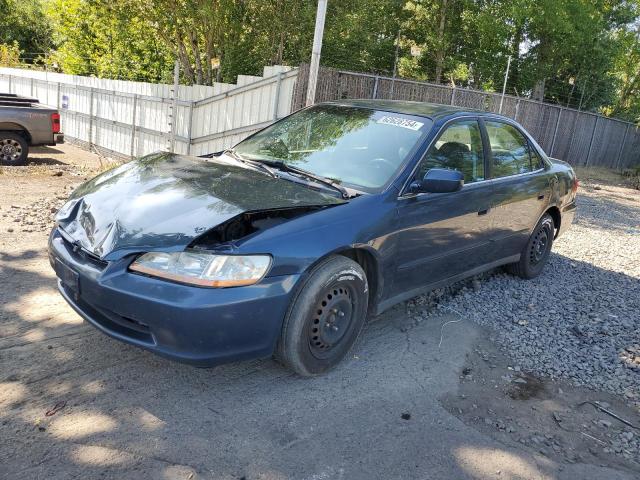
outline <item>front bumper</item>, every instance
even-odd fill
[[[172,359],[201,366],[209,366],[244,359],[266,357],[273,353],[298,275],[290,275],[266,278],[256,285],[222,289],[211,289],[177,284],[133,273],[127,270],[131,257],[108,263],[97,260],[80,251],[75,251],[55,228],[49,239],[49,259],[58,277],[58,288],[71,307],[84,319],[111,337],[133,344]]]

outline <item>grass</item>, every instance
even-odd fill
[[[633,169],[628,169],[622,172],[607,168],[601,167],[579,167],[573,167],[580,182],[587,183],[597,183],[629,187],[631,188],[640,189],[640,166]]]

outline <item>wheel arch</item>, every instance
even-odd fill
[[[359,246],[352,246],[333,252],[334,255],[340,255],[349,258],[357,263],[362,267],[366,274],[369,291],[369,312],[374,312],[381,295],[383,281],[381,269],[377,255],[368,248]]]
[[[368,246],[356,245],[342,247],[331,251],[319,258],[307,267],[303,273],[303,277],[299,283],[298,290],[302,289],[311,272],[319,265],[332,256],[342,256],[350,259],[356,262],[362,267],[366,274],[369,291],[369,305],[368,309],[369,313],[374,312],[380,300],[383,286],[383,279],[377,252]]]
[[[15,122],[0,122],[0,132],[8,132],[20,135],[24,137],[27,142],[31,143],[31,136],[28,130],[25,126]]]
[[[557,238],[560,231],[561,222],[562,220],[560,211],[558,207],[554,205],[549,207],[544,213],[549,214],[552,218],[554,222],[554,226],[555,230],[554,239]]]

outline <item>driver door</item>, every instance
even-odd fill
[[[480,128],[477,118],[458,120],[448,125],[429,149],[419,165],[411,180],[422,178],[430,168],[448,168],[462,171],[465,183],[460,191],[448,193],[427,193],[413,194],[405,192],[398,198],[398,243],[396,272],[392,295],[402,295],[448,278],[461,274],[492,261],[491,248],[491,227],[493,213],[491,209],[492,190],[491,182],[485,180],[486,164],[484,147]]]

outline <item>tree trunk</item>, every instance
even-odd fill
[[[285,36],[284,31],[280,33],[280,38],[277,52],[275,65],[280,65],[283,63],[284,43]]]
[[[178,59],[182,67],[182,70],[186,79],[188,83],[193,84],[195,83],[195,78],[193,69],[187,52],[184,44],[182,40],[176,31],[176,35],[177,49]]]
[[[440,83],[442,75],[443,70],[445,47],[444,35],[446,19],[446,13],[448,0],[442,0],[442,3],[440,13],[440,17],[437,42],[438,44],[436,54],[435,81],[435,83]]]
[[[195,37],[191,29],[188,34],[189,41],[194,58],[195,66],[196,83],[202,85],[204,76],[203,73],[202,64],[201,60],[200,53]]]

